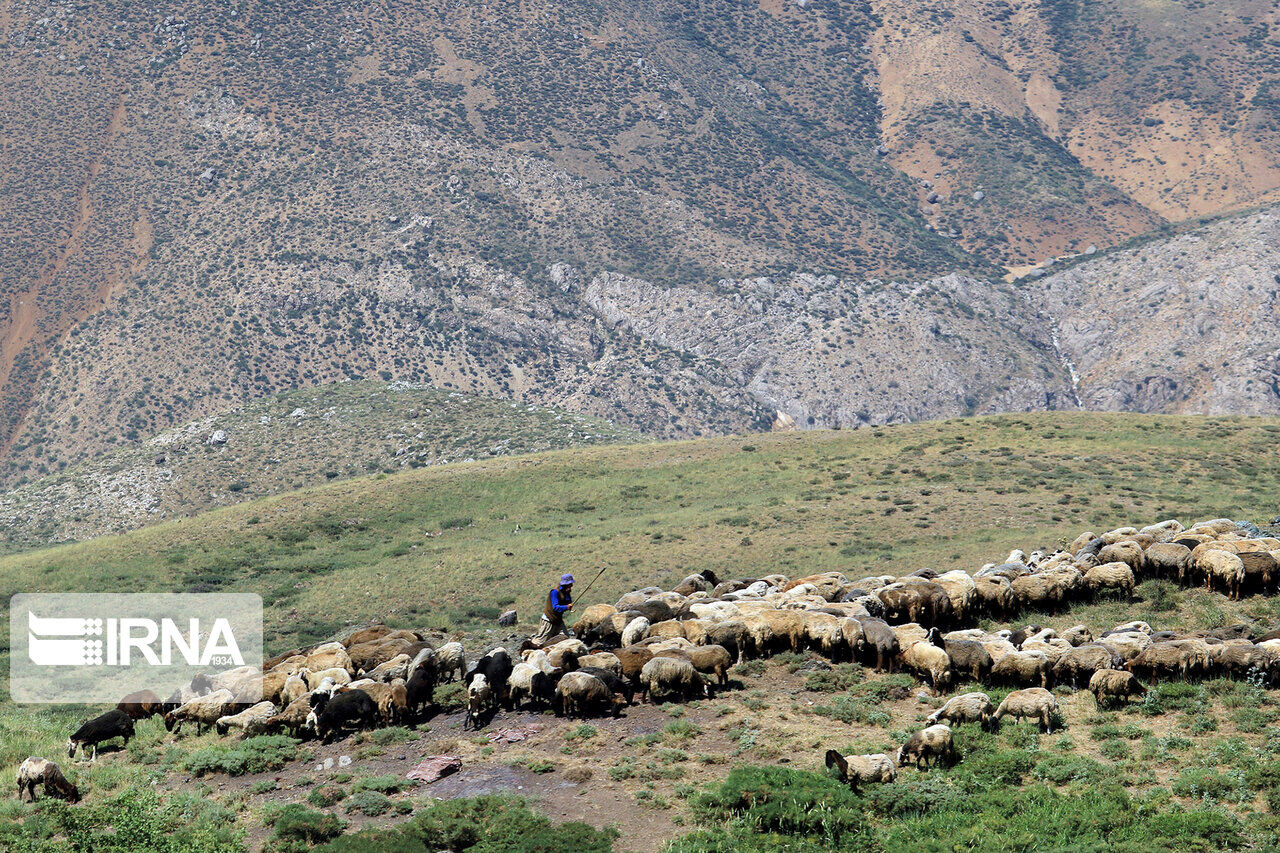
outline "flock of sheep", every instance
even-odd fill
[[[535,708],[573,717],[618,713],[636,700],[681,701],[712,696],[734,664],[784,651],[814,650],[835,661],[858,661],[882,670],[907,669],[941,693],[958,677],[1016,688],[997,707],[984,692],[952,697],[892,757],[827,755],[827,764],[852,784],[893,779],[898,766],[954,760],[950,723],[976,722],[992,728],[1004,717],[1031,719],[1049,731],[1059,710],[1051,686],[1088,687],[1100,705],[1142,695],[1144,679],[1203,677],[1214,673],[1280,682],[1280,631],[1252,638],[1247,625],[1180,635],[1133,621],[1094,637],[1084,625],[1056,631],[1035,625],[989,632],[969,627],[980,618],[1005,619],[1025,609],[1055,612],[1069,603],[1101,594],[1131,594],[1138,580],[1155,577],[1215,587],[1235,597],[1249,591],[1273,592],[1280,579],[1280,540],[1254,535],[1231,520],[1217,519],[1185,527],[1177,521],[1082,536],[1054,553],[1014,551],[1003,564],[988,564],[975,573],[923,569],[902,577],[883,575],[851,580],[837,571],[792,580],[781,575],[720,581],[710,570],[685,578],[673,591],[650,587],[584,609],[571,635],[523,645],[516,655],[499,646],[468,664],[459,642],[433,648],[419,633],[376,626],[312,648],[292,650],[265,662],[262,669],[243,668],[200,678],[165,701],[147,691],[126,697],[117,708],[84,724],[68,742],[68,757],[115,737],[131,738],[134,721],[158,714],[175,735],[184,723],[247,734],[282,732],[330,741],[349,731],[414,721],[434,703],[434,687],[459,675],[468,689],[464,727],[479,727],[500,709]],[[46,761],[45,790],[64,792],[56,765]],[[260,677],[261,702],[240,701]],[[19,777],[19,789],[34,792],[33,770]]]

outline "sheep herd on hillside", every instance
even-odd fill
[[[495,647],[469,663],[458,641],[434,647],[419,633],[380,625],[355,631],[339,641],[292,650],[252,667],[200,677],[164,701],[148,690],[126,697],[111,711],[87,722],[68,741],[68,756],[120,736],[129,741],[135,721],[158,715],[176,736],[184,723],[225,734],[285,733],[329,742],[353,730],[416,722],[433,706],[436,686],[460,677],[467,690],[463,727],[480,727],[500,710],[535,709],[575,718],[617,714],[636,701],[682,701],[715,696],[734,664],[783,652],[816,651],[834,662],[853,661],[882,670],[905,669],[941,695],[958,679],[1015,688],[998,706],[982,691],[956,696],[937,709],[894,755],[845,756],[828,751],[826,764],[852,785],[894,779],[897,767],[955,760],[950,725],[971,722],[994,729],[1004,717],[1031,720],[1051,731],[1059,710],[1052,686],[1090,689],[1100,706],[1143,696],[1146,682],[1223,675],[1280,684],[1280,630],[1254,637],[1247,625],[1180,634],[1129,621],[1095,637],[1081,624],[1058,631],[1035,624],[988,632],[971,626],[980,619],[1005,620],[1025,610],[1055,613],[1071,603],[1102,595],[1131,596],[1138,581],[1157,577],[1218,590],[1235,598],[1250,592],[1273,594],[1280,580],[1280,541],[1223,518],[1185,526],[1176,521],[1083,534],[1055,553],[1016,551],[976,572],[919,570],[905,576],[877,575],[851,580],[838,571],[791,579],[779,574],[722,581],[709,570],[685,578],[672,591],[651,587],[629,592],[615,603],[587,606],[569,635],[524,644],[518,651]],[[39,766],[47,792],[69,796],[57,765],[32,757],[19,773],[19,789],[33,792]],[[260,677],[261,701],[240,701]]]

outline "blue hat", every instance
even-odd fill
[[[565,573],[561,576],[560,583],[562,586],[566,585],[570,585],[574,583],[574,578],[572,574]]]

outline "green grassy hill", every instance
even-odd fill
[[[217,507],[353,476],[570,447],[641,440],[636,432],[587,415],[412,383],[368,380],[336,383],[277,394],[180,426],[0,494],[1,552],[119,532]],[[221,431],[221,441],[210,442]]]
[[[250,502],[123,535],[0,558],[0,595],[24,591],[254,591],[264,596],[270,639],[280,644],[326,636],[347,623],[381,617],[394,624],[458,627],[484,623],[511,605],[531,619],[543,587],[565,570],[584,578],[609,567],[590,598],[609,601],[624,590],[671,581],[705,567],[730,576],[842,570],[852,577],[873,572],[905,573],[920,567],[972,569],[1017,547],[1049,546],[1087,529],[1110,528],[1141,519],[1231,517],[1268,520],[1280,510],[1280,476],[1275,454],[1280,424],[1266,419],[1060,414],[991,417],[855,431],[789,433],[642,445],[585,448],[363,477]]]
[[[344,624],[382,617],[392,624],[445,629],[473,653],[499,638],[486,630],[499,609],[518,605],[528,626],[543,589],[563,570],[588,579],[599,566],[611,569],[584,601],[612,600],[618,593],[709,567],[727,575],[796,574],[838,568],[850,574],[975,567],[1016,547],[1048,546],[1077,533],[1175,516],[1187,521],[1219,515],[1268,522],[1280,509],[1280,472],[1274,451],[1280,428],[1276,420],[1072,414],[992,417],[850,432],[811,432],[578,449],[367,476],[249,502],[122,535],[0,558],[0,592],[67,590],[236,590],[260,592],[267,603],[268,651],[329,635]],[[765,849],[938,851],[941,837],[974,849],[1037,850],[1036,842],[1090,851],[1270,849],[1280,832],[1280,713],[1272,692],[1250,681],[1163,682],[1141,703],[1101,710],[1087,691],[1057,690],[1066,727],[1045,735],[1022,723],[989,734],[969,725],[957,730],[960,764],[949,770],[901,770],[898,782],[854,795],[820,774],[824,749],[870,753],[895,748],[939,704],[909,675],[825,663],[815,653],[786,654],[736,667],[730,689],[706,702],[629,708],[621,719],[581,721],[503,712],[493,725],[538,725],[527,741],[504,745],[461,729],[460,684],[441,687],[442,713],[415,728],[384,728],[331,746],[267,737],[243,741],[187,731],[177,739],[155,720],[142,722],[131,745],[90,765],[63,763],[89,796],[73,810],[0,798],[0,847],[61,852],[73,833],[93,850],[128,827],[134,844],[109,849],[222,851],[308,849],[286,833],[384,828],[411,819],[418,828],[472,805],[435,800],[519,787],[545,814],[624,830],[614,849],[656,853],[675,837],[677,853]],[[1132,599],[1102,598],[1057,614],[1021,613],[1018,618],[1061,628],[1081,622],[1096,632],[1135,617],[1169,628],[1209,627],[1247,618],[1280,623],[1280,598],[1255,596],[1233,603],[1220,594],[1150,579]],[[96,709],[0,703],[0,765],[13,766],[28,754],[57,756],[69,731]],[[423,755],[462,755],[465,772],[428,788],[405,788],[404,775]],[[775,791],[764,814],[744,791]],[[338,850],[385,849],[391,840],[371,835],[367,844]],[[1008,689],[986,687],[997,702]]]

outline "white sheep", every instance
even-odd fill
[[[263,731],[265,722],[277,713],[277,707],[269,701],[262,701],[245,710],[233,715],[225,715],[218,718],[215,722],[215,729],[219,735],[226,735],[231,728],[239,728],[245,736]]]

